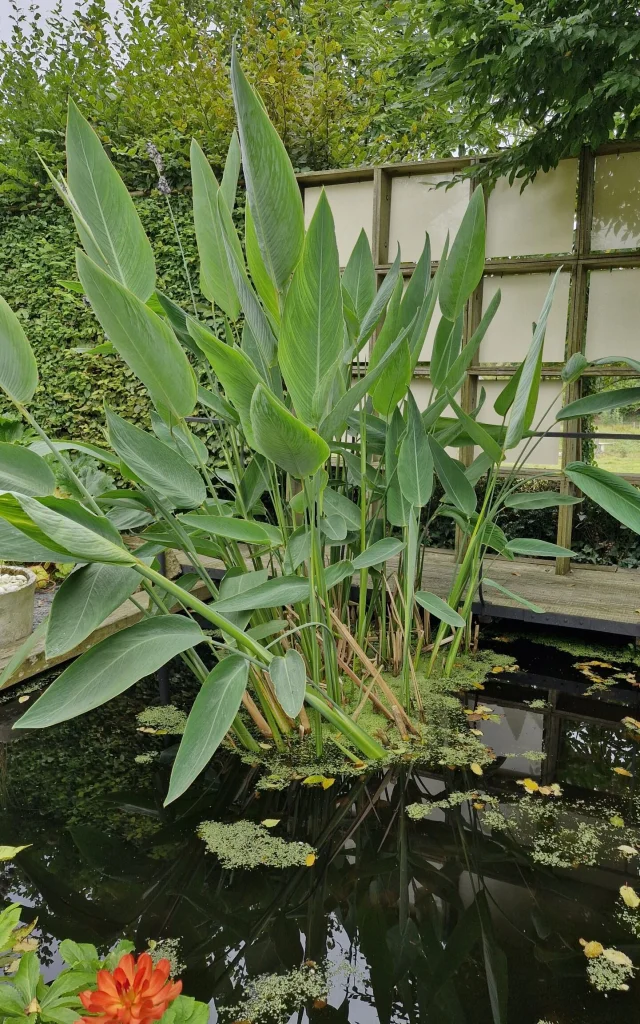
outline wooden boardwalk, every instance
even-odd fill
[[[554,560],[522,558],[511,561],[497,557],[485,561],[484,574],[543,609],[542,613],[532,612],[494,588],[484,587],[484,604],[478,599],[474,604],[474,612],[479,615],[529,622],[544,626],[564,626],[606,633],[640,637],[640,571],[631,569],[573,565],[568,575],[556,576]],[[7,685],[13,685],[39,674],[84,652],[106,637],[141,619],[141,611],[129,600],[115,611],[78,647],[61,657],[49,660],[45,656],[43,639],[38,643],[27,660]],[[422,588],[445,598],[449,592],[455,569],[453,552],[430,548],[425,557]],[[20,644],[0,647],[0,673],[4,669]],[[203,562],[215,576],[222,576],[223,564],[213,559],[203,558]],[[136,595],[136,601],[145,609],[149,598],[143,593]],[[204,600],[208,591],[200,583],[193,591]],[[178,555],[183,567],[189,563],[185,555]]]

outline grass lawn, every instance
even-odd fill
[[[595,429],[599,432],[627,434],[639,438],[635,440],[604,440],[600,442],[596,441],[596,462],[599,467],[612,472],[623,473],[635,473],[640,474],[640,424],[634,423],[622,424],[618,423],[612,424],[597,423]]]

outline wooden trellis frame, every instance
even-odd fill
[[[568,312],[565,345],[565,359],[577,352],[585,352],[589,295],[589,272],[598,270],[640,268],[640,246],[594,253],[591,247],[597,157],[640,152],[640,142],[607,143],[595,152],[585,147],[578,158],[575,196],[573,250],[561,254],[512,256],[487,258],[483,278],[469,302],[465,319],[463,343],[467,342],[481,318],[484,282],[490,275],[521,275],[548,274],[561,267],[569,276]],[[364,182],[373,182],[373,198],[370,237],[378,281],[382,281],[390,266],[390,230],[393,183],[398,179],[412,176],[453,174],[493,157],[483,156],[300,173],[297,177],[304,198],[308,188]],[[477,358],[469,369],[462,394],[462,405],[468,412],[474,407],[480,378],[505,378],[514,373],[520,362],[484,363]],[[559,510],[557,534],[558,544],[570,546],[575,506],[561,506]],[[581,457],[581,439],[566,437],[561,440],[560,466]],[[558,380],[562,363],[544,362],[543,380]],[[583,385],[580,381],[566,389],[565,404],[580,396]],[[580,431],[580,422],[574,420],[557,427],[567,433]],[[570,570],[570,559],[557,559],[556,572],[563,575]],[[415,372],[415,380],[428,378],[429,365],[419,363]],[[593,367],[586,371],[586,376],[612,375],[605,367]],[[618,365],[614,376],[638,376],[631,369]],[[415,262],[402,262],[402,274],[409,278],[415,267]],[[560,468],[544,470],[544,476],[555,477],[560,475]],[[473,449],[461,451],[461,458],[466,462],[473,456]],[[640,483],[640,474],[622,474],[633,483]],[[571,486],[562,476],[561,488],[567,493]],[[469,193],[474,187],[474,180],[469,178]],[[491,216],[489,193],[487,198],[489,220]],[[439,264],[434,260],[432,266],[432,274]],[[524,466],[522,476],[532,473]],[[637,357],[640,358],[640,331]]]

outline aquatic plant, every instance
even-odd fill
[[[204,841],[208,851],[217,855],[223,867],[231,869],[241,868],[250,869],[262,866],[285,868],[295,866],[311,866],[316,860],[316,850],[305,842],[289,841],[273,834],[264,825],[249,821],[242,820],[227,824],[215,821],[205,821],[198,826],[197,833]]]
[[[252,1024],[286,1024],[294,1011],[300,1009],[306,1004],[325,999],[328,989],[328,968],[311,962],[282,974],[274,974],[262,975],[252,980],[241,1003],[231,1006],[220,1007],[221,1018],[226,1021],[242,1020]]]
[[[38,383],[37,365],[20,320],[0,298],[0,387],[39,439],[28,448],[16,442],[0,444],[0,546],[5,559],[78,563],[55,596],[46,628],[46,655],[60,658],[86,640],[103,619],[141,586],[139,622],[102,641],[71,664],[17,723],[18,729],[49,727],[97,707],[179,655],[201,684],[173,765],[167,803],[184,793],[228,734],[235,745],[260,756],[265,741],[282,755],[310,735],[319,759],[329,727],[333,743],[349,761],[381,762],[386,750],[376,734],[386,719],[408,743],[420,743],[419,721],[429,715],[416,670],[429,647],[428,677],[453,678],[462,644],[469,641],[471,609],[479,587],[505,589],[484,570],[486,554],[570,556],[566,548],[527,538],[508,541],[498,522],[502,508],[548,507],[580,500],[566,492],[519,492],[518,470],[538,442],[534,423],[541,373],[542,350],[557,274],[539,316],[528,354],[495,403],[502,425],[480,422],[480,407],[467,413],[456,397],[501,300],[496,294],[467,344],[462,344],[464,312],[484,270],[485,222],[483,189],[476,188],[451,247],[446,247],[433,277],[429,237],[405,292],[399,251],[379,289],[369,244],[363,231],[341,276],[332,211],[323,192],[306,230],[300,194],[287,152],[233,55],[231,81],[238,123],[220,185],[196,142],[191,149],[194,218],[200,261],[200,290],[210,305],[185,311],[157,287],[153,253],[130,197],[95,133],[70,101],[67,128],[67,179],[50,177],[59,196],[71,211],[81,243],[76,262],[81,289],[106,335],[105,348],[117,352],[147,389],[152,405],[151,430],[143,430],[106,409],[107,447],[49,439],[28,409]],[[448,601],[420,589],[421,539],[436,517],[451,518],[461,532],[460,561]],[[564,476],[628,526],[640,528],[640,494],[629,484],[594,467],[572,462]],[[437,306],[440,312],[430,366],[432,390],[427,409],[419,410],[409,385]],[[118,472],[127,485],[94,495],[64,452],[74,450]],[[226,467],[214,473],[206,446],[188,424],[197,406],[213,419]],[[559,420],[593,414],[603,401],[630,402],[628,391],[591,395],[561,408]],[[163,575],[156,557],[175,548],[184,552],[194,571],[176,580]],[[240,167],[248,189],[244,250],[232,218]],[[562,372],[566,387],[572,387],[588,364],[574,355]],[[72,497],[55,496],[56,479],[47,459],[61,463]],[[226,568],[222,583],[213,582],[203,559],[212,555]],[[448,455],[451,446],[481,451],[470,466]],[[363,695],[355,710],[344,710],[345,695],[354,685]],[[362,703],[376,708],[376,728],[363,728]],[[391,689],[379,666],[401,673],[400,690]],[[360,586],[357,604],[350,602],[354,577]],[[442,487],[442,499],[432,502],[436,479]],[[464,762],[482,768],[483,753]],[[431,617],[440,623],[429,645]],[[485,479],[480,502],[474,485]]]

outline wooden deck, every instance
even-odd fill
[[[484,603],[478,599],[474,604],[474,612],[479,615],[533,623],[543,626],[563,626],[640,638],[640,574],[638,570],[573,565],[570,573],[564,576],[555,575],[555,562],[541,559],[522,558],[511,561],[497,557],[485,561],[484,574],[543,609],[542,613],[531,612],[496,589],[484,587]],[[43,639],[38,643],[25,663],[6,685],[15,685],[79,655],[106,637],[138,621],[142,614],[130,600],[115,611],[79,646],[61,657],[46,659]],[[455,571],[453,552],[430,548],[425,558],[422,588],[446,599]],[[0,647],[0,674],[21,644]],[[214,576],[220,577],[224,570],[223,563],[204,557],[203,562]],[[200,583],[193,591],[202,599],[206,599],[207,589]],[[135,599],[144,609],[147,605],[148,597],[140,592]],[[178,555],[184,569],[188,563],[186,556]]]

